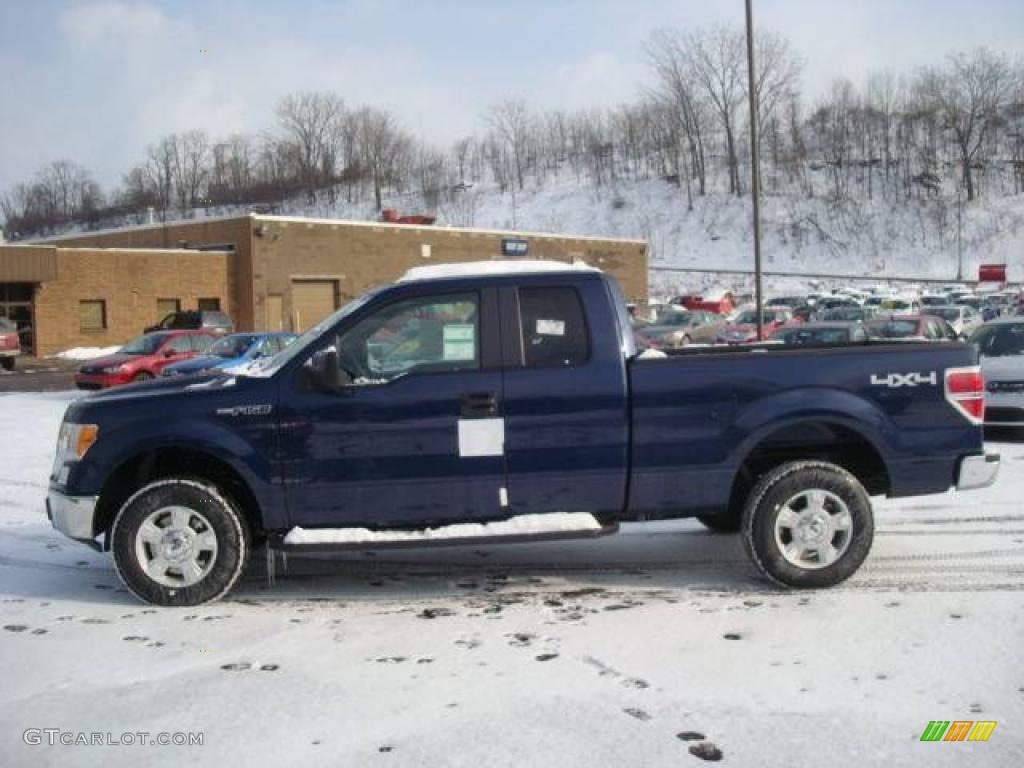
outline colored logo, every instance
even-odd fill
[[[997,721],[930,721],[919,741],[987,741],[997,725]]]

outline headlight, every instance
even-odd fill
[[[112,374],[120,372],[124,369],[124,365],[118,365],[116,366],[112,366],[102,369],[103,374]]]
[[[61,425],[52,473],[54,477],[59,477],[65,464],[81,460],[98,438],[98,426],[93,424],[82,424],[65,422]]]

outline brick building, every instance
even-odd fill
[[[52,240],[46,245],[0,246],[0,315],[8,314],[28,330],[22,337],[41,356],[73,346],[104,346],[122,343],[173,309],[220,308],[232,315],[238,330],[304,330],[332,310],[371,287],[394,280],[406,270],[417,265],[509,257],[583,261],[615,275],[628,298],[641,301],[647,297],[647,255],[644,241],[427,226],[282,217],[251,214],[70,235]]]

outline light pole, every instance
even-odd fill
[[[957,282],[963,282],[963,260],[962,237],[962,188],[958,180],[957,185],[957,278]]]
[[[760,196],[758,121],[754,35],[752,0],[746,0],[746,27],[748,66],[748,86],[750,121],[751,165],[751,190],[753,205],[754,270],[755,272],[755,294],[758,341],[764,341],[761,246]]]

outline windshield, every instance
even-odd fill
[[[893,310],[902,311],[910,309],[910,303],[903,300],[897,300],[890,299],[882,301],[881,308],[885,310]]]
[[[160,334],[148,334],[136,338],[124,345],[119,351],[120,354],[131,355],[149,355],[155,353],[164,342],[167,336]]]
[[[692,313],[673,310],[663,310],[656,315],[655,325],[676,326],[685,326],[690,324],[693,319]]]
[[[781,340],[790,345],[809,344],[838,344],[850,341],[850,331],[844,328],[823,328],[807,329],[800,328],[796,329],[784,329],[775,333],[771,338]]]
[[[869,332],[872,336],[882,338],[908,338],[918,335],[918,325],[917,321],[911,320],[887,320],[887,321],[872,323],[868,326]]]
[[[927,313],[927,314],[940,317],[945,320],[951,322],[959,320],[961,316],[961,310],[957,308],[947,307],[942,307],[938,308],[930,308]]]
[[[863,320],[865,316],[864,310],[857,308],[839,308],[830,310],[824,313],[823,319],[829,321],[852,322]]]
[[[246,353],[258,337],[251,335],[232,335],[221,339],[214,344],[209,350],[211,355],[227,359],[231,359],[240,357]]]
[[[757,315],[756,311],[748,311],[741,312],[741,313],[734,318],[733,323],[739,325],[752,325],[757,323]],[[773,323],[779,320],[779,314],[771,311],[766,311],[762,313],[763,323]]]
[[[1004,357],[1024,355],[1024,322],[1002,324],[983,327],[973,335],[970,341],[977,347],[981,356],[986,357]]]
[[[243,370],[235,370],[234,374],[252,376],[270,376],[291,360],[302,354],[305,349],[316,341],[327,331],[346,317],[357,311],[383,290],[390,286],[386,285],[361,295],[304,332],[277,354],[272,356],[258,359],[247,364]]]
[[[0,317],[0,332],[7,332],[16,330],[16,327],[14,323],[8,319],[4,317]]]

